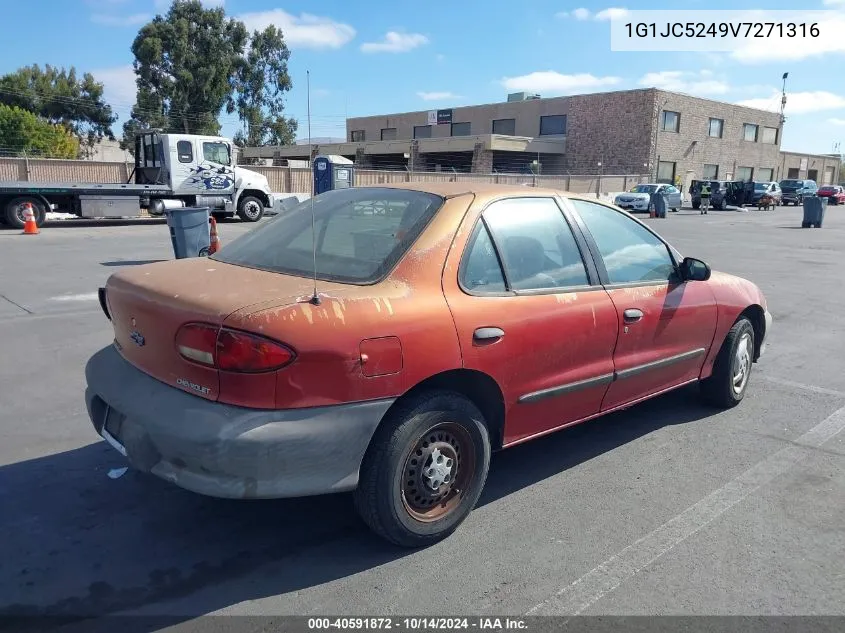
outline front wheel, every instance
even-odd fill
[[[23,229],[25,224],[25,210],[27,202],[32,205],[35,220],[38,227],[42,226],[46,219],[46,214],[48,210],[43,202],[38,198],[30,196],[23,196],[12,199],[6,206],[4,215],[5,223],[11,227],[17,229]]]
[[[755,334],[751,322],[745,317],[740,317],[732,327],[726,337],[718,354],[711,376],[701,382],[702,395],[708,403],[721,408],[730,408],[739,404],[744,397],[754,360],[755,346]]]
[[[358,486],[355,492],[355,505],[364,522],[378,535],[394,544],[406,547],[420,547],[433,544],[449,536],[464,521],[479,499],[488,473],[491,450],[490,440],[483,416],[472,402],[460,395],[445,390],[421,394],[400,405],[385,419],[373,438],[361,466]]]
[[[242,220],[250,222],[257,222],[264,216],[264,204],[260,199],[254,196],[245,196],[239,200],[238,207],[238,215]]]

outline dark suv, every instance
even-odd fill
[[[700,191],[702,182],[709,182],[711,190],[711,207],[716,210],[723,210],[729,205],[737,205],[738,198],[735,194],[735,190],[742,187],[742,182],[718,180],[692,180],[689,191],[693,209],[699,209],[701,205]]]
[[[802,205],[804,197],[815,196],[818,189],[816,182],[812,180],[802,179],[786,179],[779,182],[782,193],[782,202],[785,207],[790,204],[797,205]]]

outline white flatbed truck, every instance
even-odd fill
[[[47,213],[52,211],[70,214],[83,218],[127,218],[140,217],[143,209],[153,216],[162,216],[167,209],[206,205],[214,216],[237,215],[245,221],[255,222],[261,219],[267,209],[272,209],[275,203],[267,178],[260,173],[234,165],[232,142],[223,137],[145,132],[135,138],[135,165],[128,183],[93,183],[0,181],[0,223],[23,229],[26,203],[32,204],[38,226],[44,223]]]

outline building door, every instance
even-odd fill
[[[797,168],[789,168],[787,178],[790,179],[798,179],[799,177],[799,169]]]
[[[816,169],[812,169],[808,170],[808,175],[807,177],[808,179],[818,183],[818,170]]]
[[[834,166],[826,166],[825,168],[824,185],[830,185],[834,184]]]

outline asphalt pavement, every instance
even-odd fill
[[[668,218],[648,220],[683,253],[702,258],[715,268],[747,277],[763,288],[775,319],[769,349],[754,371],[745,401],[733,411],[715,411],[699,404],[696,389],[683,389],[631,409],[496,454],[481,503],[455,535],[438,545],[419,551],[398,550],[371,535],[354,513],[350,494],[293,500],[238,502],[200,497],[131,470],[119,477],[124,458],[96,436],[85,414],[83,366],[90,355],[111,341],[111,329],[96,300],[96,289],[117,269],[172,257],[167,230],[162,222],[66,222],[45,226],[37,237],[0,229],[0,544],[0,615],[93,616],[120,613],[175,616],[188,631],[201,614],[287,615],[491,614],[684,615],[845,615],[845,432],[845,339],[842,263],[845,255],[845,208],[832,207],[822,229],[801,229],[801,209],[672,213]],[[235,221],[220,224],[222,244],[255,227]]]

